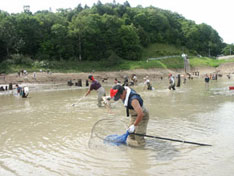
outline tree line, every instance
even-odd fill
[[[11,14],[0,10],[0,61],[9,60],[16,54],[26,56],[33,60],[68,60],[70,59],[79,61],[86,60],[95,61],[104,60],[114,54],[123,59],[130,60],[137,60],[141,59],[142,49],[153,43],[164,43],[184,47],[188,49],[195,54],[208,55],[208,51],[215,56],[222,53],[222,51],[227,45],[222,40],[217,31],[207,24],[197,24],[193,21],[186,19],[180,14],[158,8],[152,6],[144,8],[141,6],[133,7],[127,2],[120,4],[116,2],[103,4],[99,1],[91,7],[86,6],[82,7],[80,3],[75,9],[58,9],[55,13],[48,11],[38,11],[33,13],[26,9],[23,13]]]

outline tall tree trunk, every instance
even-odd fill
[[[81,38],[79,33],[79,60],[81,61],[82,60],[81,51]]]
[[[9,48],[7,47],[6,49],[7,53],[7,58],[9,55]]]

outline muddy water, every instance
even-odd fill
[[[150,112],[150,119],[147,134],[152,135],[196,142],[211,144],[213,147],[205,147],[153,139],[148,138],[145,149],[138,149],[125,146],[118,147],[114,146],[108,146],[102,149],[94,147],[90,148],[88,144],[93,126],[97,121],[104,118],[117,119],[126,122],[125,111],[121,102],[115,103],[111,112],[104,108],[97,108],[96,93],[92,92],[89,96],[77,102],[87,90],[87,88],[69,88],[61,85],[56,87],[41,89],[32,89],[29,97],[25,99],[10,94],[0,95],[0,175],[8,176],[47,175],[53,176],[76,175],[88,176],[93,175],[161,175],[165,176],[178,175],[182,176],[194,175],[221,176],[219,175],[232,176],[234,172],[234,92],[228,90],[228,85],[234,85],[234,81],[225,79],[212,82],[206,87],[202,78],[189,81],[175,91],[167,91],[167,80],[153,82],[154,91],[145,91],[142,84],[134,88],[142,95],[145,104]],[[112,128],[110,124],[103,128]],[[104,87],[109,90],[110,84]],[[106,150],[106,148],[114,148],[114,150]]]

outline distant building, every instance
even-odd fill
[[[24,5],[23,8],[24,12],[30,12],[30,6],[28,5]]]

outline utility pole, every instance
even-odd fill
[[[208,53],[209,51],[208,55],[209,53],[209,58],[210,56],[210,47]]]
[[[230,46],[230,56],[232,53],[232,48]]]

